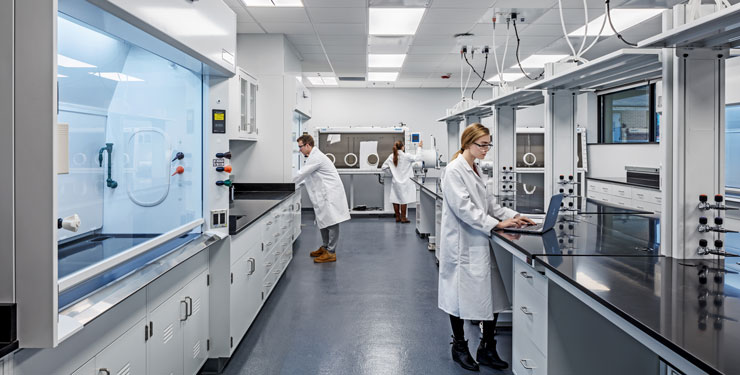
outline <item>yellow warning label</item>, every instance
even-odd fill
[[[214,120],[219,121],[221,121],[225,120],[225,113],[214,113]]]

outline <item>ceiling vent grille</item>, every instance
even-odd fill
[[[337,78],[341,81],[347,81],[349,82],[354,81],[356,82],[365,81],[365,77],[353,77],[349,76],[343,77],[341,76]]]

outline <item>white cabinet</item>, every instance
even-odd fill
[[[299,112],[308,117],[312,117],[312,100],[310,91],[305,86],[300,80],[296,80],[295,97],[295,110]]]
[[[186,318],[187,308],[186,303],[177,292],[149,314],[149,332],[150,336],[147,343],[147,360],[149,373],[154,374],[179,374],[183,373],[183,334],[182,323]]]
[[[622,207],[654,212],[655,213],[660,213],[661,209],[662,193],[658,190],[601,181],[596,181],[589,179],[586,185],[588,198],[613,205]]]
[[[208,357],[209,325],[209,302],[208,277],[207,272],[203,272],[193,280],[183,289],[181,294],[186,303],[186,319],[182,323],[183,327],[184,373],[196,375]]]
[[[514,258],[513,263],[514,276],[513,285],[512,322],[514,335],[512,341],[512,368],[517,375],[528,374],[547,374],[548,312],[548,283],[547,278],[517,258]]]
[[[208,357],[208,314],[209,300],[207,280],[209,275],[204,271],[160,305],[149,313],[147,352],[148,374],[196,374]]]
[[[233,281],[231,285],[230,295],[231,299],[230,314],[230,342],[232,352],[247,331],[249,327],[256,317],[263,301],[262,290],[262,281],[265,273],[262,261],[262,243],[256,243],[243,256],[232,264],[232,273]]]
[[[227,114],[228,133],[230,140],[245,140],[256,141],[259,133],[257,122],[257,98],[259,86],[256,78],[238,67],[237,74],[229,81],[230,114]]]
[[[141,374],[147,373],[146,360],[146,350],[144,344],[143,330],[144,320],[140,322],[96,355],[95,360],[96,374],[101,375],[118,375]]]

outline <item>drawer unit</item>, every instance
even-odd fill
[[[619,184],[611,184],[599,181],[587,180],[588,198],[617,206],[660,213],[661,209],[662,194],[659,190],[649,189]]]
[[[547,359],[531,342],[523,344],[519,347],[514,346],[512,356],[512,370],[517,375],[547,375]]]
[[[517,289],[515,290],[522,290],[529,294],[528,288],[535,292],[539,293],[541,295],[546,296],[547,292],[547,278],[520,260],[515,258],[514,261],[514,274],[515,278],[514,282]]]
[[[530,288],[522,288],[516,287],[514,297],[512,317],[515,331],[517,336],[515,341],[531,341],[539,351],[545,353],[547,350],[547,333],[548,327],[547,304],[547,297],[539,293],[535,292]]]
[[[633,198],[632,197],[632,188],[628,186],[624,185],[614,185],[610,187],[610,191],[611,191],[613,195],[629,199]]]
[[[632,192],[632,198],[634,201],[638,201],[646,203],[650,203],[660,205],[662,202],[662,195],[660,191],[645,189],[634,188]]]

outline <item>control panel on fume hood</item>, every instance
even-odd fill
[[[226,134],[226,111],[219,109],[212,109],[212,133],[217,134]]]

